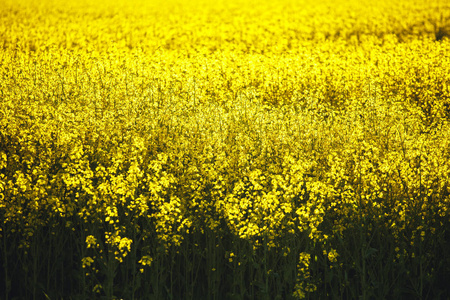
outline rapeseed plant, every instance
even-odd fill
[[[449,274],[450,257],[444,254],[449,245],[450,107],[450,6],[444,1],[361,1],[328,1],[312,6],[303,0],[247,1],[166,1],[56,1],[4,0],[0,15],[0,237],[3,298],[71,298],[198,298],[279,299],[302,298],[443,298],[450,296],[445,280]]]

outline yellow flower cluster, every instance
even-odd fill
[[[3,0],[0,11],[0,232],[6,294],[12,279],[26,277],[30,286],[38,286],[38,273],[48,267],[52,252],[41,251],[46,242],[56,251],[72,245],[60,268],[79,257],[78,293],[87,299],[93,290],[113,300],[118,294],[117,282],[128,284],[123,299],[148,293],[157,298],[176,298],[177,294],[166,294],[176,282],[185,284],[183,293],[195,299],[195,290],[211,293],[222,283],[244,298],[309,297],[327,298],[332,287],[340,290],[335,295],[351,295],[347,273],[360,272],[361,295],[376,288],[367,286],[370,274],[379,274],[365,264],[396,266],[400,264],[417,266],[417,276],[437,276],[449,267],[433,268],[439,250],[447,247],[445,238],[450,232],[450,2],[441,0],[324,1],[312,6],[307,0],[273,0],[187,1],[175,0],[59,1]],[[23,263],[21,271],[9,271],[11,259]],[[333,276],[345,277],[338,286],[326,281]],[[198,280],[206,282],[203,288],[194,288]],[[402,298],[391,294],[371,298]],[[36,296],[32,288],[22,298]],[[419,298],[426,294],[423,290],[417,292]]]

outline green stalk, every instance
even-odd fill
[[[268,279],[269,279],[267,267],[267,252],[268,254],[267,245],[267,236],[264,236],[263,240],[264,242],[264,269],[265,287],[265,291],[264,291],[266,300],[267,299],[269,299],[269,284]]]
[[[6,228],[4,228],[3,235],[2,240],[3,238],[3,249],[4,263],[5,289],[5,300],[8,300],[9,293],[10,287],[8,277],[8,258],[7,251],[6,232]],[[6,227],[6,224],[4,223],[5,226],[3,227]]]
[[[362,186],[361,163],[361,150],[360,148],[359,171],[358,169],[359,174],[358,191],[359,209],[360,229],[360,241],[361,251],[360,255],[361,255],[362,272],[361,276],[362,276],[361,282],[362,294],[362,300],[366,300],[367,299],[366,290],[366,271],[365,250],[366,246],[365,244],[364,227],[362,208],[362,195],[361,190]]]

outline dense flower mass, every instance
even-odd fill
[[[59,1],[3,0],[0,9],[0,277],[0,298],[66,299],[299,299],[449,299],[450,241],[450,2],[442,0],[351,1],[261,0],[184,1],[172,0]]]

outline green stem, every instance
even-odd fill
[[[5,286],[5,300],[8,300],[9,292],[10,284],[9,286],[8,273],[8,256],[7,252],[6,229],[6,224],[4,224],[5,226],[4,225],[3,238],[2,236],[3,242],[3,250],[4,262],[4,266]]]

